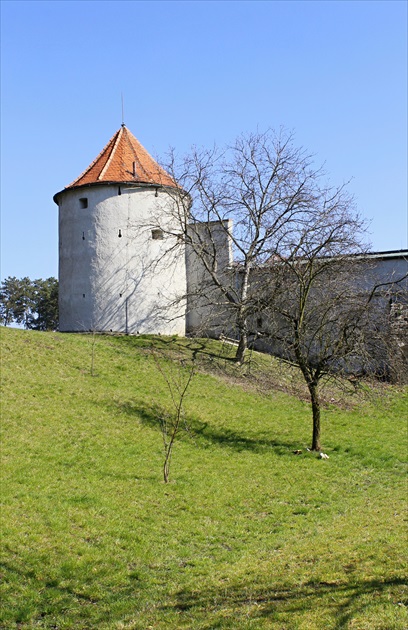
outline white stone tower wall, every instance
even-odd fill
[[[161,225],[169,222],[168,206],[171,196],[163,189],[145,186],[102,185],[65,189],[59,196],[59,233],[60,331],[109,331],[129,333],[185,334],[185,303],[177,299],[186,294],[186,277],[184,253],[179,245],[173,253],[168,253],[177,238],[165,232],[162,240],[152,238],[152,217],[162,216]]]

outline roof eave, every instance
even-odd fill
[[[183,190],[175,184],[173,186],[157,183],[138,181],[137,182],[130,180],[128,181],[105,181],[93,182],[66,187],[62,190],[54,194],[53,200],[58,206],[58,198],[64,193],[74,190],[97,187],[105,185],[108,186],[124,186],[133,188],[137,188],[141,187],[146,188],[170,190]]]

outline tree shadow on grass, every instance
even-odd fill
[[[220,351],[211,350],[210,345],[210,340],[191,337],[180,338],[177,336],[169,337],[165,337],[154,335],[139,335],[137,336],[115,336],[114,340],[120,344],[144,350],[150,350],[154,349],[161,350],[167,349],[169,352],[173,349],[179,349],[182,353],[191,352],[191,358],[195,360],[201,356],[210,359],[216,359],[231,363],[236,363],[235,355],[230,350],[235,347],[219,343],[222,346]]]
[[[397,578],[380,580],[376,579],[347,582],[311,582],[298,586],[278,586],[265,589],[248,585],[235,587],[194,591],[182,590],[177,593],[175,604],[162,606],[163,610],[172,609],[180,613],[187,613],[191,616],[211,613],[213,618],[219,613],[222,619],[233,618],[238,625],[241,616],[243,621],[253,621],[269,618],[278,622],[280,627],[291,627],[290,622],[294,614],[299,618],[301,614],[311,610],[321,611],[323,623],[317,627],[324,628],[324,618],[328,627],[340,630],[349,627],[349,622],[357,615],[363,615],[366,608],[392,602],[401,613],[401,621],[408,600],[402,601],[396,592],[399,587],[407,586],[403,578]],[[219,627],[212,624],[205,628]]]
[[[356,616],[365,616],[369,621],[370,607],[376,608],[382,604],[394,604],[403,624],[407,599],[402,599],[402,588],[407,585],[403,578],[396,577],[392,579],[355,580],[331,582],[313,581],[298,586],[286,584],[272,585],[267,588],[249,583],[234,586],[210,587],[199,591],[186,588],[178,591],[163,603],[155,602],[155,610],[165,620],[167,614],[176,614],[181,622],[184,616],[198,628],[210,630],[219,627],[247,627],[249,621],[254,628],[257,621],[264,627],[263,622],[282,628],[294,627],[293,620],[313,610],[322,616],[318,628],[346,629]],[[142,574],[129,574],[116,592],[110,589],[100,592],[97,576],[91,581],[81,573],[81,567],[74,568],[69,578],[60,570],[48,577],[44,576],[44,571],[20,565],[16,561],[5,562],[0,565],[11,584],[15,580],[20,584],[29,585],[32,595],[28,603],[13,601],[14,611],[4,616],[11,623],[0,627],[15,627],[14,621],[18,623],[18,627],[32,627],[32,622],[48,628],[57,627],[60,618],[84,628],[97,627],[97,623],[111,623],[112,628],[123,614],[115,609],[115,603],[127,601],[132,609],[140,603],[140,598],[146,588]]]
[[[75,605],[82,607],[89,605],[93,607],[99,603],[100,598],[81,592],[80,587],[62,586],[63,577],[61,576],[44,579],[42,574],[39,578],[37,571],[30,568],[26,565],[22,568],[12,561],[7,561],[0,562],[0,567],[6,582],[9,577],[11,584],[15,583],[17,588],[24,584],[26,589],[30,594],[28,601],[19,601],[17,597],[10,601],[10,610],[2,609],[4,619],[11,624],[12,620],[18,623],[18,627],[32,627],[30,622],[41,622],[41,626],[55,628],[59,625],[46,625],[49,618],[53,620],[60,612],[61,608],[70,608],[74,611]],[[14,625],[2,625],[0,620],[0,628],[15,627]],[[57,605],[53,604],[53,600],[58,601]],[[80,583],[77,579],[76,586]]]
[[[283,456],[289,456],[293,457],[293,451],[298,448],[298,443],[272,439],[264,437],[256,438],[244,436],[230,429],[218,429],[212,426],[207,422],[190,416],[186,421],[187,432],[192,438],[197,445],[203,447],[211,445],[228,448],[238,451],[250,451],[260,453],[272,450],[278,455]],[[120,411],[132,417],[136,417],[145,425],[155,429],[160,429],[161,419],[166,412],[166,410],[158,405],[142,403],[127,403],[116,404],[115,409]]]
[[[133,602],[133,609],[146,587],[142,576],[132,569],[124,579],[119,589],[115,592],[115,587],[102,589],[100,581],[96,573],[89,576],[80,565],[70,568],[68,575],[62,564],[49,569],[47,564],[31,568],[16,551],[9,549],[12,559],[0,562],[0,569],[5,579],[10,585],[2,603],[10,596],[8,610],[5,604],[0,610],[0,628],[30,628],[34,627],[51,628],[97,628],[110,621],[112,629],[119,620],[115,618],[115,604],[125,600]],[[20,597],[22,585],[29,597]],[[73,624],[67,626],[62,624],[62,620]],[[12,594],[13,585],[16,589],[16,595]],[[3,616],[5,624],[2,626]],[[102,579],[106,579],[104,574]]]

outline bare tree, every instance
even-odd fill
[[[282,131],[278,133],[268,132],[240,136],[234,144],[222,151],[216,148],[206,151],[195,149],[179,163],[172,152],[167,168],[179,187],[174,189],[172,203],[169,212],[175,220],[168,223],[177,231],[178,242],[186,246],[189,269],[189,282],[187,288],[187,311],[192,314],[189,323],[189,332],[197,332],[211,320],[213,333],[228,331],[238,340],[236,360],[242,362],[248,345],[249,321],[258,308],[258,296],[250,282],[251,271],[276,256],[282,256],[293,249],[293,241],[322,193],[322,170],[313,166],[312,157],[294,145],[292,135]],[[167,231],[157,217],[152,216],[152,226]]]
[[[321,418],[320,385],[324,379],[345,375],[354,380],[367,374],[375,374],[388,378],[391,372],[404,359],[390,320],[390,303],[406,300],[406,277],[379,278],[372,260],[362,252],[359,237],[363,225],[356,215],[343,208],[326,215],[323,210],[304,226],[304,233],[297,238],[298,246],[294,247],[291,256],[272,263],[267,274],[262,274],[261,283],[254,281],[260,288],[260,307],[264,320],[263,338],[269,350],[299,369],[308,387],[313,417],[312,450],[321,450]]]
[[[163,410],[160,419],[164,450],[163,477],[165,483],[169,483],[170,467],[172,454],[175,441],[184,421],[184,402],[189,388],[195,373],[195,362],[194,358],[189,359],[175,359],[170,361],[163,355],[159,355],[158,349],[152,349],[152,355],[156,366],[165,383],[170,394],[173,409],[169,412]],[[184,428],[188,429],[185,423]]]

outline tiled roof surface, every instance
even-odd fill
[[[175,187],[177,186],[173,179],[156,162],[128,129],[123,124],[97,157],[83,173],[66,188],[69,188],[92,184],[107,182],[113,182],[117,183],[126,182],[144,183]]]

